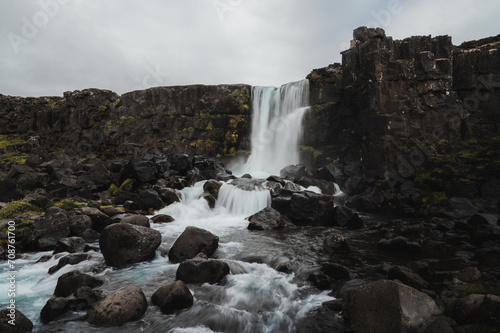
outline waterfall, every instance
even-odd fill
[[[266,207],[271,205],[271,196],[269,190],[265,188],[255,180],[251,179],[236,179],[222,185],[219,191],[217,205],[226,207],[230,214],[247,216],[251,215]]]
[[[252,87],[253,107],[251,141],[251,154],[246,163],[241,169],[242,173],[250,173],[257,177],[266,177],[272,174],[279,175],[279,171],[285,166],[299,163],[298,145],[302,136],[302,120],[309,104],[309,81],[306,79],[301,81],[285,84],[279,88],[273,87]]]

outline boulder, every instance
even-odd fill
[[[161,187],[156,186],[155,189],[160,195],[161,198],[165,205],[169,205],[175,202],[180,202],[180,200],[179,195],[178,195],[176,190],[171,188]]]
[[[364,285],[352,290],[347,291],[343,297],[343,306],[342,304],[344,318],[352,330],[360,333],[369,332],[374,333],[378,332],[383,333],[396,333],[422,330],[433,318],[436,315],[440,314],[440,310],[431,297],[408,286],[393,281],[383,280]]]
[[[24,198],[24,195],[21,189],[19,188],[17,180],[13,178],[9,178],[2,181],[0,181],[0,202],[9,202],[14,200],[18,200]]]
[[[343,227],[347,227],[349,229],[361,229],[364,225],[363,221],[358,214],[348,207],[336,206],[333,213],[334,220],[336,225]]]
[[[52,207],[47,209],[44,217],[32,224],[27,234],[23,239],[26,243],[25,248],[35,250],[53,250],[60,239],[70,236],[70,231],[67,214],[63,209],[56,207]]]
[[[86,244],[84,239],[80,237],[77,237],[73,236],[75,237],[68,237],[59,239],[55,247],[53,254],[61,253],[62,252],[67,252],[71,253],[82,252],[85,250]]]
[[[331,163],[327,165],[318,169],[315,174],[315,178],[321,179],[337,183],[339,186],[343,187],[345,182],[347,178],[343,172],[336,164]]]
[[[209,193],[205,192],[204,192],[201,197],[205,199],[207,201],[208,205],[211,209],[215,208],[216,200],[216,198]]]
[[[83,311],[88,309],[95,303],[101,299],[101,292],[93,290],[89,287],[85,286],[78,289],[69,297],[55,297],[48,300],[42,309],[40,315],[41,322],[45,324],[56,319],[62,315],[69,311]]]
[[[194,258],[197,254],[202,253],[208,257],[212,256],[215,251],[218,247],[219,238],[210,232],[199,228],[190,226],[186,228],[182,234],[177,239],[168,253],[169,259],[172,263],[179,263],[187,259]]]
[[[346,253],[350,251],[350,247],[346,239],[342,235],[338,234],[331,234],[326,237],[324,241],[323,246],[324,250],[330,255],[333,255],[339,253]]]
[[[148,189],[141,191],[138,196],[137,204],[140,210],[141,209],[149,209],[151,208],[155,210],[158,210],[164,207],[165,205],[161,199],[160,194],[156,191],[153,189]]]
[[[179,280],[177,281],[161,287],[152,295],[152,304],[158,306],[163,314],[171,314],[176,311],[188,308],[193,305],[193,297],[190,291],[184,283],[183,281]]]
[[[82,232],[79,236],[84,239],[86,243],[92,243],[98,241],[100,234],[96,231],[93,229],[86,229],[86,230]]]
[[[110,217],[99,210],[100,209],[89,207],[84,207],[81,209],[83,214],[88,216],[91,218],[92,222],[92,229],[97,230],[95,231],[101,232],[104,228],[113,223],[113,221]]]
[[[176,279],[184,282],[185,283],[208,283],[213,284],[221,281],[224,277],[230,273],[230,268],[226,262],[218,260],[211,260],[196,258],[183,261],[179,266],[176,273]]]
[[[86,321],[93,325],[104,327],[119,326],[127,322],[136,320],[142,317],[146,311],[148,306],[146,297],[140,288],[133,286],[128,286],[120,289],[109,295],[95,305],[87,312]]]
[[[280,176],[283,177],[290,177],[294,179],[298,180],[303,177],[307,176],[307,171],[304,164],[299,164],[297,165],[290,165],[280,170]]]
[[[159,231],[144,227],[125,223],[117,223],[109,226],[104,229],[99,238],[99,245],[107,265],[119,268],[139,262],[154,258],[156,250],[161,243],[161,234]]]
[[[70,254],[63,257],[59,259],[58,264],[53,266],[49,268],[48,273],[52,274],[56,272],[63,267],[67,265],[74,265],[86,260],[90,257],[89,254],[85,253],[77,253],[75,254]]]
[[[122,211],[117,208],[113,206],[105,206],[107,207],[102,207],[101,210],[103,213],[110,217],[112,217],[119,214],[123,213]]]
[[[391,239],[383,239],[378,242],[378,247],[382,249],[394,252],[406,252],[416,254],[420,254],[422,250],[420,244],[416,242],[413,242],[402,236],[398,236]]]
[[[251,230],[264,230],[281,229],[294,226],[287,217],[283,216],[280,212],[275,209],[271,207],[267,207],[247,218],[249,222],[248,229]]]
[[[149,228],[150,226],[150,221],[148,217],[143,215],[130,215],[121,219],[120,223],[127,223],[129,224],[141,226]]]
[[[428,283],[421,276],[414,272],[410,269],[403,266],[396,265],[391,268],[388,272],[388,280],[398,280],[407,285],[417,289],[424,289],[428,287]]]
[[[216,199],[218,198],[218,194],[219,190],[223,183],[214,179],[209,179],[203,186],[204,191],[210,194]]]
[[[95,288],[100,286],[103,284],[103,280],[81,272],[79,271],[72,271],[61,275],[58,279],[57,284],[54,293],[54,295],[58,297],[67,297],[76,292],[76,290],[82,287],[86,287]]]
[[[481,294],[472,294],[461,298],[456,301],[452,308],[451,314],[451,318],[460,324],[481,324],[494,326],[498,327],[500,324],[500,296],[489,294],[485,295]]]
[[[336,263],[327,262],[321,265],[321,271],[328,276],[336,280],[347,280],[351,278],[351,274],[348,268],[346,268],[346,267]]]
[[[92,227],[92,220],[90,216],[86,215],[72,215],[74,216],[70,216],[68,221],[71,235],[73,236],[77,236],[84,232],[86,230]]]
[[[22,312],[16,309],[12,309],[5,308],[0,311],[0,332],[11,333],[19,333],[32,332],[33,328],[33,324],[31,320],[26,317]],[[10,324],[9,321],[14,320],[15,325]]]
[[[175,220],[172,216],[165,214],[158,214],[152,217],[152,221],[155,223],[169,223],[174,221]]]

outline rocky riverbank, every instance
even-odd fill
[[[271,176],[263,185],[271,191],[271,206],[249,217],[248,228],[257,233],[274,233],[286,238],[303,231],[320,233],[320,242],[315,244],[316,264],[306,272],[298,270],[294,262],[301,261],[300,257],[283,257],[266,263],[284,274],[295,274],[306,283],[310,283],[320,290],[329,290],[337,300],[327,303],[297,323],[297,331],[321,331],[353,329],[358,332],[370,331],[397,332],[420,329],[471,332],[481,329],[492,331],[499,325],[497,313],[500,305],[500,249],[497,244],[500,237],[499,215],[483,213],[447,215],[446,211],[436,217],[360,215],[343,204],[349,197],[336,191],[335,183],[329,181],[331,166],[311,173],[303,165],[285,167],[279,176]],[[104,265],[120,269],[153,258],[158,249],[173,262],[180,262],[175,279],[159,289],[152,302],[168,314],[192,305],[192,295],[185,286],[207,282],[224,285],[224,277],[233,273],[223,258],[209,259],[217,248],[218,236],[199,228],[188,228],[169,249],[163,246],[159,232],[150,228],[151,223],[170,223],[173,217],[165,215],[150,215],[156,210],[180,200],[180,189],[206,179],[202,196],[211,207],[215,207],[222,182],[233,180],[235,186],[243,188],[256,181],[250,178],[236,178],[215,159],[201,156],[151,154],[139,159],[107,161],[95,157],[73,158],[61,152],[45,153],[41,147],[34,147],[23,166],[12,164],[4,175],[1,185],[4,201],[9,201],[1,210],[2,240],[3,257],[8,256],[6,231],[9,221],[15,221],[17,255],[21,256],[28,251],[53,251],[52,255],[41,260],[59,259],[47,273],[51,275],[67,265],[75,265],[97,255],[104,256]],[[41,310],[40,316],[42,323],[57,321],[71,313],[89,310],[85,319],[94,326],[112,326],[139,319],[149,304],[142,291],[136,287],[126,287],[106,296],[97,288],[100,282],[88,274],[75,272],[61,276],[53,296]],[[323,194],[305,190],[311,186],[321,189]]]

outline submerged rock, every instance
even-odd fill
[[[190,291],[184,283],[184,282],[180,280],[161,287],[153,294],[151,299],[153,304],[159,307],[162,313],[166,314],[170,314],[176,311],[188,308],[193,305],[193,297]]]
[[[128,286],[122,288],[107,296],[101,301],[93,306],[87,313],[85,320],[91,324],[101,327],[105,327],[118,326],[130,321],[136,320],[142,317],[146,311],[148,306],[146,297],[140,288],[133,286]]]
[[[189,226],[184,231],[177,239],[168,253],[169,259],[172,263],[179,263],[187,259],[194,258],[198,253],[203,253],[208,257],[212,256],[215,251],[218,247],[219,238],[215,235],[208,231],[200,228]]]
[[[230,268],[226,262],[218,260],[212,260],[197,258],[183,261],[179,266],[176,273],[176,279],[181,280],[185,283],[209,283],[213,284],[221,281],[224,277],[230,273]]]

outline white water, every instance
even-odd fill
[[[283,85],[279,88],[271,87],[253,87],[252,92],[253,113],[252,118],[251,149],[251,154],[246,163],[236,171],[241,174],[249,173],[256,178],[265,178],[270,175],[279,175],[280,170],[286,166],[299,163],[299,153],[298,148],[302,135],[302,123],[303,115],[307,111],[309,102],[309,80],[297,81]]]

